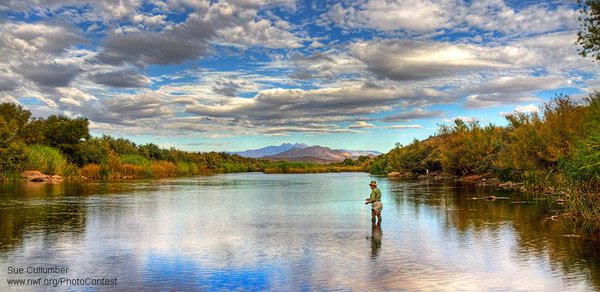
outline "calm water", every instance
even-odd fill
[[[561,209],[557,204],[522,194],[429,181],[390,180],[359,173],[294,175],[268,175],[253,173],[163,180],[73,184],[0,184],[0,290],[7,290],[10,279],[31,279],[32,283],[22,290],[43,290],[52,288],[52,281],[60,278],[81,279],[117,279],[118,286],[80,285],[61,285],[62,290],[142,289],[207,290],[367,290],[375,289],[408,290],[463,290],[592,291],[600,289],[600,246],[569,234],[560,222],[547,219]],[[361,202],[369,195],[369,180],[379,181],[384,206],[382,227],[371,226],[369,207]],[[67,274],[27,274],[27,268],[52,267],[68,268]],[[501,197],[493,202],[481,199],[488,195]],[[25,268],[24,274],[14,274],[17,268]]]

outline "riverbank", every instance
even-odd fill
[[[426,174],[416,174],[408,172],[404,173],[396,172],[389,172],[386,177],[396,179],[445,180],[485,187],[494,187],[506,190],[513,190],[524,193],[530,193],[540,198],[554,202],[565,207],[562,212],[552,216],[552,220],[560,220],[570,226],[574,233],[594,241],[600,241],[600,195],[597,189],[587,188],[579,186],[571,186],[555,182],[555,184],[539,184],[523,182],[503,181],[489,173],[478,175],[459,176],[455,175],[435,172],[430,172]]]

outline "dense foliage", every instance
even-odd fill
[[[600,0],[579,0],[581,17],[579,17],[580,23],[580,30],[577,35],[577,43],[580,47],[579,52],[583,57],[591,56],[596,61],[600,60]]]
[[[557,96],[544,106],[542,112],[529,114],[517,113],[507,116],[508,125],[504,127],[490,125],[482,126],[477,122],[466,123],[461,120],[456,120],[453,125],[441,125],[436,135],[423,141],[415,141],[405,146],[398,145],[388,153],[377,157],[371,164],[371,172],[381,174],[397,172],[421,174],[432,171],[462,176],[469,175],[489,175],[502,179],[522,182],[534,189],[545,190],[553,190],[557,193],[566,193],[570,195],[568,202],[569,212],[587,232],[600,232],[600,160],[600,92],[581,102],[576,102],[567,96]]]

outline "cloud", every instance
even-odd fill
[[[172,104],[167,97],[151,91],[141,91],[143,92],[132,94],[122,94],[106,99],[101,100],[99,105],[100,109],[92,110],[88,114],[94,122],[115,124],[122,125],[139,125],[144,122],[149,122],[154,123],[154,126],[159,127],[162,118],[172,116],[173,112]]]
[[[519,7],[510,7],[503,1],[473,1],[469,3],[457,0],[443,0],[439,1],[425,0],[410,0],[398,1],[376,0],[367,0],[355,2],[349,1],[337,3],[321,16],[321,20],[346,30],[365,29],[370,29],[387,33],[401,31],[411,34],[422,34],[438,32],[443,30],[458,31],[464,31],[468,29],[499,32],[503,34],[515,36],[536,34],[578,28],[577,11],[566,4],[553,5],[546,3],[528,3]]]
[[[134,71],[128,70],[120,70],[116,71],[112,71],[96,73],[91,74],[89,78],[96,83],[112,87],[119,88],[136,88],[143,87],[149,84],[150,80],[145,76],[141,74]]]
[[[350,46],[350,52],[366,65],[375,74],[381,77],[399,81],[410,81],[444,77],[476,71],[506,69],[511,67],[513,60],[521,56],[517,53],[506,51],[501,48],[488,48],[465,44],[456,44],[426,41],[417,41],[392,39],[390,40],[360,41]]]
[[[12,55],[18,54],[22,58],[26,58],[31,56],[38,57],[42,55],[62,53],[68,48],[77,43],[81,43],[85,42],[76,29],[69,25],[64,23],[48,23],[41,22],[37,23],[0,23],[0,39],[3,43],[0,47],[0,52]]]
[[[540,77],[528,76],[504,76],[499,78],[490,80],[475,86],[466,86],[464,90],[470,92],[475,92],[480,94],[497,93],[501,92],[506,93],[513,93],[537,91],[541,90],[554,89],[563,86],[569,85],[571,82],[563,77],[555,76],[544,76]]]
[[[519,95],[511,94],[495,93],[491,93],[493,94],[473,95],[467,96],[465,101],[464,106],[468,108],[486,108],[509,104],[513,104],[529,102],[539,102],[542,100],[540,98],[532,95]]]
[[[15,77],[14,74],[4,74],[0,73],[0,92],[13,90],[17,88],[19,84],[18,83],[15,79],[16,79],[16,75]]]
[[[119,0],[96,0],[94,1],[88,0],[32,0],[10,1],[0,4],[0,10],[9,11],[15,11],[28,12],[39,16],[54,15],[69,16],[80,22],[95,21],[102,21],[108,23],[115,19],[122,19],[132,15],[139,7],[142,1],[136,0],[121,1]],[[83,10],[77,18],[69,13],[71,7],[76,7]]]
[[[415,124],[411,124],[407,125],[397,125],[387,126],[384,128],[395,129],[401,129],[399,130],[406,129],[418,129],[422,128],[422,126]]]
[[[474,1],[469,8],[469,13],[465,15],[465,21],[470,26],[489,31],[496,31],[514,36],[518,35],[542,33],[568,29],[574,29],[578,28],[577,11],[566,5],[560,5],[554,8],[548,4],[534,4],[518,9],[508,6],[502,1]]]
[[[80,90],[76,88],[56,88],[57,95],[59,96],[59,102],[60,102],[74,106],[81,106],[81,102],[87,102],[98,99],[94,96]]]
[[[489,80],[477,85],[468,85],[457,91],[466,96],[465,105],[468,108],[480,108],[491,107],[508,104],[515,104],[529,102],[538,102],[542,100],[532,93],[544,90],[556,89],[571,84],[570,80],[563,77],[549,76],[538,77],[528,76],[514,76],[512,77],[503,77],[496,79]]]
[[[520,113],[536,113],[540,111],[540,109],[536,106],[532,104],[528,104],[530,105],[523,106],[519,106],[514,109],[515,112]]]
[[[241,88],[241,86],[233,81],[231,80],[217,80],[212,88],[213,92],[217,93],[218,94],[232,97],[237,95],[237,94]]]
[[[372,124],[368,123],[364,121],[358,121],[353,124],[347,127],[350,129],[360,129],[369,128],[373,128],[376,127]]]
[[[320,79],[324,78],[328,79],[332,79],[344,74],[350,74],[354,75],[359,74],[365,69],[365,65],[353,57],[349,56],[346,52],[332,50],[324,53],[318,52],[306,56],[299,53],[294,54],[281,65],[291,68],[292,72],[289,76],[295,79],[305,80],[312,79]]]
[[[443,116],[443,111],[432,111],[432,112],[424,110],[420,108],[415,108],[408,112],[404,112],[393,115],[387,116],[381,120],[385,122],[406,122],[411,120],[420,119],[438,118]]]
[[[219,44],[247,47],[286,48],[298,48],[303,46],[300,44],[301,39],[289,32],[289,23],[279,19],[272,21],[258,16],[258,11],[254,9],[250,9],[234,5],[234,3],[219,2],[210,6],[203,19],[214,26],[216,36],[216,40]],[[234,1],[237,2],[250,2],[266,4],[272,1]]]
[[[13,69],[16,72],[20,74],[27,79],[34,82],[39,86],[48,87],[67,87],[71,82],[82,70],[79,66],[72,64],[62,64],[54,62],[48,63],[25,63]]]
[[[254,8],[265,7],[270,8],[279,6],[294,10],[296,9],[296,0],[227,0],[231,3],[241,7],[250,8]]]
[[[371,84],[357,83],[350,83],[342,87],[307,90],[299,89],[285,89],[281,88],[262,90],[252,98],[231,97],[211,100],[198,100],[186,105],[186,111],[197,116],[231,120],[236,122],[245,121],[249,127],[272,129],[267,132],[272,133],[274,128],[283,131],[295,131],[306,130],[317,131],[318,126],[323,126],[333,132],[348,131],[338,127],[332,128],[333,123],[354,121],[358,118],[388,110],[395,104],[401,101],[411,102],[420,96],[418,92],[397,88],[378,87]]]
[[[371,0],[353,5],[346,5],[338,3],[331,7],[327,13],[321,17],[326,20],[332,22],[339,27],[350,30],[360,28],[367,28],[382,31],[392,31],[401,30],[410,32],[421,33],[431,32],[440,29],[453,27],[456,20],[463,12],[462,5],[462,1],[446,0],[442,1],[420,0],[393,1],[375,0]]]
[[[195,15],[190,15],[187,21],[169,30],[164,30],[160,32],[148,31],[140,32],[136,31],[122,34],[114,33],[109,34],[104,40],[103,46],[98,56],[98,60],[105,63],[114,65],[127,64],[131,64],[143,67],[151,64],[166,65],[177,64],[181,62],[198,58],[205,55],[208,51],[208,42],[214,33],[213,29],[210,24],[200,19]]]

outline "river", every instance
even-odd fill
[[[259,172],[158,180],[46,184],[42,183],[4,183],[0,188],[0,290],[43,290],[54,287],[75,290],[133,289],[148,290],[334,290],[459,290],[594,291],[600,289],[600,245],[573,235],[560,221],[550,218],[563,208],[552,200],[519,193],[447,182],[420,180],[393,180],[361,173],[265,175]],[[376,179],[382,192],[383,224],[373,227],[370,220],[370,208],[362,203],[371,191],[367,183]],[[493,201],[484,200],[489,194],[498,197]],[[15,287],[18,279],[27,286]]]

